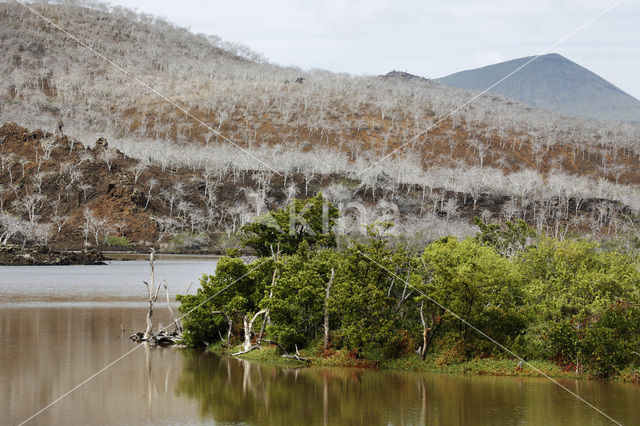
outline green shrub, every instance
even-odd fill
[[[206,233],[202,232],[182,232],[175,235],[169,243],[169,249],[195,249],[203,247],[209,243],[209,237]]]
[[[105,238],[105,243],[106,245],[111,247],[126,248],[131,248],[132,244],[130,240],[125,236],[107,235]]]

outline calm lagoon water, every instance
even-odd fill
[[[128,351],[135,350],[33,419],[27,424],[58,425],[225,424],[286,425],[390,425],[439,424],[445,425],[556,424],[565,426],[611,424],[607,419],[546,379],[433,375],[402,372],[328,368],[292,368],[254,363],[178,348],[153,348],[132,343],[127,336],[145,325],[144,280],[148,279],[148,264],[143,261],[115,261],[103,266],[20,267],[0,267],[0,424],[18,424]],[[563,380],[564,384],[623,424],[640,425],[640,387],[636,385]],[[192,281],[190,292],[194,292],[201,274],[214,272],[215,259],[165,259],[156,262],[156,279],[167,279],[172,294],[184,292]],[[169,324],[166,303],[159,303],[155,320]]]

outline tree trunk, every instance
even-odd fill
[[[231,341],[233,322],[231,318],[232,317],[227,317],[228,328],[227,335],[227,345],[230,349],[231,345]]]
[[[266,325],[269,320],[269,311],[267,308],[266,310],[261,328],[258,338],[258,344],[260,344],[265,331]],[[269,299],[271,299],[273,295],[273,288],[276,282],[277,275],[278,271],[279,270],[275,269],[273,274],[271,288],[269,296]],[[279,245],[278,247],[278,253],[279,251]],[[277,259],[277,254],[276,257]]]
[[[142,339],[147,340],[151,335],[153,327],[152,318],[154,308],[154,304],[157,299],[160,286],[160,282],[156,288],[155,283],[154,270],[155,250],[152,248],[149,260],[150,260],[150,266],[151,270],[150,283],[145,282],[148,288],[149,292],[149,309],[147,314],[146,323],[146,329]]]
[[[181,324],[179,318],[176,317],[172,309],[170,302],[170,297],[166,280],[162,279],[164,280],[162,282],[165,289],[166,294],[167,306],[174,323],[175,328],[175,332],[182,333],[182,329]]]
[[[215,315],[216,314],[220,314],[224,316],[227,322],[228,326],[227,335],[227,339],[226,343],[227,347],[231,348],[231,341],[233,322],[232,318],[228,316],[225,312],[221,311],[212,311],[211,313]],[[221,335],[220,337],[223,344],[224,344],[224,340]]]
[[[427,327],[427,325],[424,317],[423,310],[424,302],[422,302],[420,308],[420,315],[421,321],[423,328],[423,343],[422,347],[418,351],[423,361],[425,359],[428,347],[428,334],[432,327]]]
[[[266,313],[266,309],[263,309],[255,314],[249,322],[248,315],[243,316],[244,335],[243,351],[249,351],[251,347],[251,337],[254,321],[262,314]]]
[[[326,288],[325,302],[324,311],[324,334],[323,347],[326,348],[329,342],[329,315],[328,306],[330,291],[333,281],[335,273],[333,267],[331,270],[331,274],[329,282]]]

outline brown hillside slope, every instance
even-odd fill
[[[422,79],[392,75],[384,77],[354,77],[321,71],[305,71],[270,64],[244,47],[192,33],[155,18],[100,4],[63,2],[35,3],[35,8],[189,112],[179,110],[14,2],[0,2],[0,44],[8,61],[0,62],[0,123],[14,122],[32,129],[43,128],[53,133],[33,132],[7,124],[3,129],[1,181],[6,221],[22,220],[23,234],[43,239],[52,234],[42,223],[57,229],[62,217],[71,216],[52,240],[71,247],[97,239],[83,224],[98,229],[98,243],[107,235],[124,233],[132,242],[207,246],[225,234],[227,244],[241,224],[294,196],[304,196],[320,189],[348,214],[339,225],[341,232],[360,232],[364,223],[387,218],[399,223],[397,231],[427,239],[450,233],[463,236],[475,232],[469,221],[474,214],[498,220],[523,218],[542,231],[561,235],[574,227],[593,234],[634,228],[634,212],[640,211],[637,160],[640,156],[640,126],[569,119],[493,96],[483,96],[455,113],[473,94]],[[45,161],[41,154],[53,140],[57,145]],[[97,139],[106,137],[108,149],[94,144]],[[83,214],[88,206],[96,218]],[[6,238],[10,226],[0,227]]]
[[[542,230],[562,236],[572,229],[580,229],[595,233],[626,232],[635,226],[631,209],[618,202],[580,197],[556,197],[544,198],[543,194],[520,197],[497,193],[460,193],[442,188],[395,184],[386,180],[378,181],[375,189],[339,175],[315,176],[311,179],[301,174],[290,175],[286,184],[283,176],[270,176],[264,172],[230,173],[214,176],[204,171],[184,168],[164,169],[158,165],[148,165],[128,157],[108,146],[108,141],[99,140],[90,148],[66,136],[60,137],[39,130],[31,131],[9,122],[0,128],[0,161],[0,200],[2,204],[1,218],[18,218],[18,230],[12,238],[17,242],[47,242],[58,248],[82,248],[85,244],[107,246],[107,236],[124,236],[140,249],[150,246],[173,250],[201,249],[219,251],[233,243],[230,239],[240,226],[268,209],[283,206],[291,196],[304,196],[305,184],[309,195],[321,191],[342,210],[339,232],[354,234],[362,232],[362,225],[377,220],[392,220],[398,223],[397,233],[413,236],[414,242],[422,243],[446,234],[469,235],[475,231],[469,224],[474,216],[482,216],[486,219],[511,219],[521,216]],[[479,176],[489,169],[475,169]]]

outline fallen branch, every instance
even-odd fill
[[[244,350],[231,354],[232,356],[236,356],[240,355],[245,354],[252,351],[256,349],[260,349],[262,348],[258,345],[254,345],[248,348],[249,349]]]
[[[179,342],[182,337],[179,333],[175,331],[170,333],[166,333],[165,331],[161,331],[156,334],[153,334],[146,338],[144,337],[144,333],[140,332],[134,334],[130,336],[130,339],[135,342],[147,342],[153,346],[160,345],[160,346],[173,345]]]
[[[295,354],[293,355],[285,354],[281,356],[283,357],[282,358],[294,359],[302,362],[311,363],[311,360],[298,356],[300,355]]]
[[[311,360],[308,359],[300,356],[299,351],[297,345],[294,347],[296,348],[296,352],[294,355],[290,355],[286,353],[286,350],[284,355],[282,355],[283,358],[294,359],[302,362],[311,363]]]

